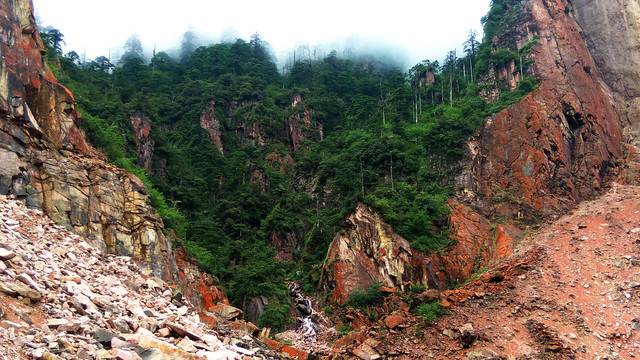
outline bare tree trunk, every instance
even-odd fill
[[[450,106],[452,106],[452,96],[453,98],[452,92],[453,86],[452,88],[453,82],[453,77],[451,71],[450,74],[450,83],[449,81],[450,89],[449,94]]]
[[[393,154],[391,154],[390,170],[391,182],[392,187],[392,191],[394,191],[394,186],[393,169]]]
[[[381,79],[380,81],[380,95],[382,110],[382,116],[383,124],[386,124],[385,113],[384,100],[382,86]]]
[[[414,106],[415,118],[415,122],[418,123],[418,106],[417,95],[414,95]]]
[[[364,183],[363,166],[362,159],[360,159],[360,163],[361,177],[361,183],[362,199],[364,200],[365,193],[364,192]]]

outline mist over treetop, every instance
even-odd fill
[[[147,1],[126,2],[118,0],[103,8],[98,7],[91,3],[75,0],[64,0],[53,2],[46,0],[34,0],[35,9],[42,25],[55,27],[68,37],[64,52],[74,51],[91,59],[101,56],[109,56],[110,52],[119,57],[123,43],[133,32],[138,34],[146,51],[150,54],[155,46],[157,52],[176,48],[184,31],[191,29],[208,39],[205,43],[213,43],[241,38],[247,41],[253,33],[258,32],[272,45],[278,56],[302,45],[322,45],[345,41],[353,34],[396,45],[407,50],[407,67],[424,59],[434,59],[460,43],[469,27],[480,30],[479,18],[488,11],[489,0],[463,0],[452,3],[429,1],[419,2],[401,1],[389,6],[381,6],[361,1],[339,2],[335,1],[291,3],[281,1],[269,2],[250,1],[240,2],[206,2],[190,0],[181,2],[179,6],[168,6],[162,3]],[[113,19],[118,19],[115,27]]]

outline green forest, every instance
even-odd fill
[[[219,277],[233,305],[245,309],[251,299],[262,294],[273,300],[261,317],[259,325],[278,327],[287,323],[290,305],[285,279],[300,281],[309,292],[317,290],[318,269],[324,260],[330,243],[358,202],[372,207],[420,252],[444,250],[453,240],[447,230],[447,201],[453,194],[453,179],[459,173],[466,139],[476,131],[486,117],[516,101],[536,87],[521,58],[531,49],[532,42],[521,48],[495,48],[488,39],[509,21],[515,0],[494,0],[490,11],[484,19],[484,40],[471,31],[463,41],[464,54],[448,53],[444,61],[423,61],[407,71],[373,56],[332,52],[320,59],[302,58],[279,70],[268,43],[257,34],[248,39],[197,47],[190,32],[185,33],[179,54],[173,57],[162,51],[146,58],[139,40],[134,35],[126,42],[122,58],[113,61],[104,56],[83,62],[75,52],[63,54],[60,48],[65,36],[52,27],[41,31],[47,52],[44,58],[60,82],[74,93],[87,137],[112,163],[137,175],[149,188],[152,203],[162,217],[167,230],[175,233],[205,270]],[[149,169],[140,162],[131,116],[148,119],[153,148]],[[508,91],[498,82],[484,81],[490,71],[514,60],[522,76],[517,89]],[[219,123],[219,145],[200,124],[204,114],[212,111]],[[490,104],[480,96],[483,89],[499,88],[501,97]],[[277,261],[275,242],[285,243],[289,258]]]

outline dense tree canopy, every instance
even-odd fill
[[[479,86],[469,70],[482,55],[473,32],[468,36],[466,57],[458,58],[453,51],[441,68],[437,62],[424,61],[405,74],[396,67],[373,58],[346,60],[333,52],[323,58],[307,57],[288,66],[285,74],[279,73],[267,43],[256,33],[251,39],[194,48],[194,36],[186,32],[179,60],[159,51],[147,64],[138,37],[132,36],[125,45],[125,54],[116,68],[106,56],[81,64],[76,57],[60,57],[60,67],[55,69],[60,80],[74,92],[89,140],[106,154],[113,163],[135,173],[149,186],[152,202],[168,226],[182,238],[203,267],[220,278],[234,304],[245,308],[252,297],[267,295],[275,301],[263,321],[268,322],[288,306],[285,278],[301,280],[313,290],[313,269],[324,260],[329,243],[356,204],[362,202],[378,210],[419,251],[439,251],[451,241],[446,227],[447,203],[467,138],[478,128],[484,117],[521,97],[536,85],[525,77],[521,89],[504,93],[500,101],[490,105],[478,96]],[[154,148],[150,171],[140,168],[130,115],[141,114],[150,121]],[[200,123],[204,110],[212,106],[219,125],[221,152]],[[285,240],[292,256],[289,262],[277,261],[273,242]],[[55,51],[62,35],[46,31],[47,46]],[[486,21],[493,23],[500,14],[491,12]],[[292,107],[292,100],[299,95],[303,104]],[[501,57],[495,50],[488,59]]]

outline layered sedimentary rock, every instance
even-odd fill
[[[31,207],[40,208],[56,222],[77,233],[85,236],[92,244],[109,253],[132,256],[165,280],[179,280],[180,268],[173,257],[171,240],[164,235],[162,220],[151,206],[147,189],[138,178],[108,163],[103,155],[89,145],[79,127],[81,117],[76,111],[73,95],[57,81],[41,60],[44,49],[36,28],[31,0],[0,1],[0,50],[3,55],[0,64],[0,193],[13,195]],[[148,133],[149,127],[140,119],[141,134]],[[214,294],[217,290],[213,287],[208,287]],[[150,147],[142,144],[142,148]]]
[[[510,33],[501,40],[496,40],[496,46],[503,47],[521,47],[536,35],[540,38],[528,56],[533,61],[528,70],[538,81],[539,87],[521,100],[487,120],[477,135],[470,143],[470,150],[473,160],[459,180],[459,198],[475,206],[486,216],[501,216],[535,221],[538,215],[555,215],[599,192],[606,182],[607,171],[621,152],[621,128],[607,88],[599,80],[595,70],[595,65],[576,25],[567,14],[566,2],[545,0],[533,0],[521,3],[522,8],[514,24],[503,31]]]

